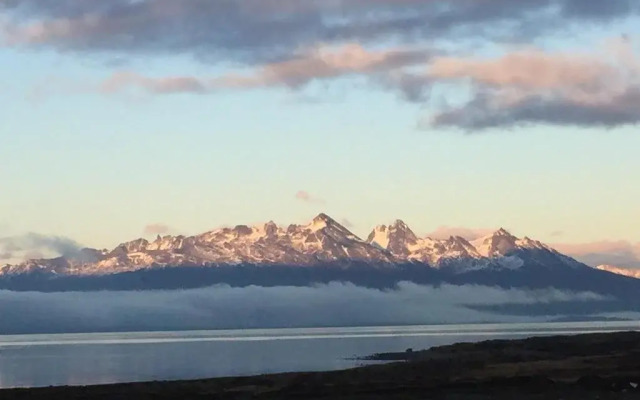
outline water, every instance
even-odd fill
[[[537,335],[567,334],[632,330],[640,330],[640,323],[628,322],[599,322],[595,323],[558,323],[427,326],[359,328],[329,328],[132,333],[39,335],[0,336],[0,388],[98,384],[141,381],[192,379],[283,372],[331,370],[355,367],[363,363],[352,358],[380,352],[404,351],[408,348],[419,349],[465,341],[476,341],[494,338],[519,338]]]

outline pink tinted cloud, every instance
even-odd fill
[[[447,239],[453,236],[459,236],[464,238],[468,240],[474,240],[484,236],[487,236],[498,229],[473,228],[455,227],[445,226],[441,226],[432,232],[427,234],[427,238],[428,237],[435,239]]]
[[[435,79],[452,79],[469,78],[479,83],[501,87],[517,87],[525,89],[553,89],[584,86],[585,88],[594,88],[603,84],[602,79],[607,76],[615,75],[616,67],[591,55],[569,54],[555,54],[536,49],[508,53],[501,57],[493,59],[480,59],[457,57],[443,57],[434,59],[429,68],[429,76]]]
[[[637,253],[640,257],[640,244],[635,245],[627,241],[600,241],[596,242],[567,244],[558,243],[553,246],[558,250],[572,254],[576,254],[580,255],[594,253],[619,253],[624,252]]]
[[[299,190],[295,195],[295,199],[307,203],[326,204],[324,200],[311,194],[307,191],[303,190]]]
[[[635,106],[640,99],[640,61],[630,41],[625,38],[617,38],[589,53],[551,52],[538,49],[511,52],[496,58],[488,59],[461,57],[439,57],[432,60],[425,78],[437,82],[447,81],[468,82],[471,89],[469,101],[436,111],[428,123],[432,127],[456,127],[471,131],[477,131],[488,128],[538,123],[579,126],[603,126],[610,127],[640,123],[640,114]]]
[[[352,75],[370,76],[425,62],[429,58],[426,50],[394,48],[385,50],[368,50],[356,42],[339,46],[317,46],[285,61],[270,63],[258,66],[245,73],[231,73],[215,77],[204,78],[193,76],[181,76],[151,77],[129,71],[117,72],[102,82],[99,90],[104,93],[113,93],[133,88],[142,90],[150,94],[165,94],[188,93],[203,94],[223,90],[244,90],[267,87],[285,87],[293,89],[300,88],[315,80],[332,79]]]
[[[428,59],[429,53],[423,50],[394,49],[369,51],[358,43],[350,43],[340,46],[319,46],[308,51],[298,57],[286,61],[268,64],[257,68],[248,75],[232,75],[224,76],[216,80],[216,85],[235,88],[246,88],[272,86],[300,87],[316,79],[325,79],[354,74],[366,74],[392,70],[410,65],[420,64]]]
[[[151,94],[166,94],[187,93],[202,94],[207,92],[212,89],[207,83],[195,77],[187,76],[182,76],[155,78],[143,76],[133,72],[117,72],[101,83],[100,88],[101,93],[113,93],[125,90],[131,88],[137,88]]]
[[[550,245],[562,253],[569,255],[589,265],[595,266],[604,264],[622,267],[633,267],[640,268],[640,243],[634,243],[627,241],[598,241],[600,242],[580,243],[576,244],[558,243]]]
[[[160,223],[152,223],[144,227],[144,233],[148,235],[163,234],[167,234],[171,232],[172,228],[167,225]]]

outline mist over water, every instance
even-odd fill
[[[560,323],[426,326],[274,329],[177,332],[159,332],[0,336],[0,388],[60,385],[80,385],[140,381],[208,378],[224,376],[254,375],[267,373],[345,369],[360,365],[365,362],[357,359],[374,353],[404,351],[408,348],[420,349],[460,342],[471,342],[500,338],[520,338],[538,335],[569,334],[637,329],[637,324],[625,322]]]
[[[573,308],[588,309],[598,304],[607,304],[611,299],[589,292],[575,293],[553,289],[539,290],[503,289],[483,286],[465,285],[422,286],[411,283],[401,283],[396,290],[380,290],[358,287],[351,284],[334,283],[310,287],[258,287],[236,288],[218,286],[201,289],[165,291],[95,292],[45,293],[0,291],[0,334],[37,333],[137,331],[266,328],[297,327],[407,325],[495,322],[520,322],[543,321],[562,316],[562,305],[571,304]],[[499,313],[492,308],[510,305],[517,308],[528,307],[537,310],[533,315]]]

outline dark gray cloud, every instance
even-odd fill
[[[60,50],[153,53],[184,53],[212,61],[270,59],[288,56],[295,50],[321,42],[356,41],[362,43],[393,39],[407,40],[502,34],[507,37],[531,37],[558,26],[559,21],[565,27],[573,22],[588,21],[609,22],[638,12],[638,2],[634,0],[601,1],[567,0],[339,0],[219,0],[189,0],[185,1],[163,0],[132,1],[128,0],[59,0],[5,0],[0,6],[7,19],[3,29],[6,42],[10,44],[56,48]]]
[[[631,41],[627,38],[619,37],[610,39],[599,44],[590,52],[564,52],[529,49],[507,52],[496,58],[450,57],[435,57],[430,63],[427,72],[422,75],[424,86],[450,82],[468,89],[468,99],[441,108],[436,111],[427,125],[431,127],[453,127],[473,132],[499,127],[507,128],[543,124],[563,126],[610,128],[640,123],[640,60]]]
[[[41,254],[42,252],[53,253],[59,256],[73,256],[78,254],[81,249],[80,244],[71,239],[65,237],[44,235],[36,233],[30,233],[23,235],[6,237],[0,238],[0,252],[7,256],[5,259],[13,258],[18,252],[23,255],[30,254]]]
[[[439,127],[457,127],[472,132],[498,127],[514,127],[526,125],[545,124],[561,126],[592,127],[609,128],[640,123],[640,87],[631,87],[626,92],[595,102],[584,102],[562,97],[550,98],[543,96],[531,96],[522,101],[506,106],[492,106],[492,100],[486,96],[480,95],[460,108],[456,108],[442,112],[436,115],[432,122],[432,126]]]
[[[542,320],[546,316],[516,317],[474,310],[481,306],[488,307],[507,304],[522,305],[548,304],[547,313],[554,304],[572,302],[590,304],[608,300],[600,296],[589,293],[571,293],[554,290],[508,290],[479,286],[444,286],[434,287],[403,283],[398,290],[383,291],[358,287],[348,284],[336,283],[314,287],[265,287],[232,288],[224,286],[182,291],[62,293],[21,293],[0,291],[0,303],[4,307],[0,317],[0,333],[159,330],[242,328],[424,324],[442,323],[531,321]]]

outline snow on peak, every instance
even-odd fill
[[[401,220],[396,220],[392,225],[380,225],[374,228],[368,237],[367,241],[400,256],[406,256],[408,247],[415,244],[418,239],[412,230]]]
[[[475,240],[471,242],[479,254],[484,257],[488,257],[503,256],[518,248],[517,244],[518,238],[514,236],[506,230],[502,228],[492,234]]]
[[[312,231],[317,231],[321,229],[323,229],[331,225],[337,224],[338,223],[326,214],[325,213],[321,213],[313,219],[311,223],[308,225]]]
[[[402,220],[398,219],[389,227],[396,230],[406,231],[410,231],[410,229],[406,223]]]
[[[367,242],[372,243],[370,244],[376,245],[384,249],[388,248],[390,240],[389,228],[385,225],[381,225],[374,228],[374,229],[367,238]]]
[[[257,264],[269,264],[310,265],[331,261],[351,262],[362,261],[374,264],[393,264],[407,262],[420,262],[435,266],[442,266],[448,263],[464,264],[466,268],[486,265],[500,259],[512,257],[508,264],[513,267],[519,265],[518,254],[510,254],[515,250],[545,250],[561,256],[540,242],[528,238],[518,239],[503,228],[489,236],[470,242],[457,235],[444,240],[420,238],[401,220],[396,220],[390,225],[382,225],[375,227],[365,242],[324,212],[305,225],[291,225],[283,228],[271,221],[253,226],[242,225],[221,228],[194,236],[159,236],[152,242],[142,238],[121,244],[111,251],[86,249],[79,256],[46,260],[34,260],[14,266],[2,267],[0,274],[18,271],[47,270],[55,273],[82,274],[105,274],[171,265],[217,265],[246,263]]]
[[[495,233],[494,232],[492,236],[499,236],[510,237],[514,237],[512,234],[505,229],[504,228],[500,228]]]

